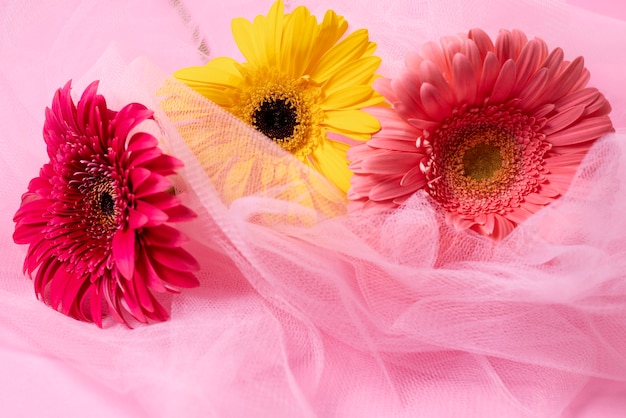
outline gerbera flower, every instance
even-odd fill
[[[177,287],[191,287],[199,285],[192,272],[198,268],[197,261],[180,246],[186,239],[178,230],[168,224],[192,219],[195,215],[168,191],[172,186],[167,177],[183,165],[180,160],[162,153],[154,136],[140,130],[139,124],[151,118],[153,113],[141,104],[131,103],[118,112],[108,109],[104,97],[97,93],[98,81],[89,85],[76,106],[70,95],[71,82],[64,87],[56,92],[51,108],[46,109],[46,118],[43,132],[50,160],[30,183],[15,217],[14,241],[19,244],[30,244],[23,269],[34,277],[35,291],[38,297],[66,315],[102,326],[103,299],[109,312],[121,323],[127,323],[122,311],[128,311],[137,321],[164,320],[169,316],[151,292],[177,291]]]
[[[546,43],[539,39],[530,40],[520,31],[501,31],[494,43],[483,31],[474,29],[466,36],[444,38],[440,45],[427,43],[421,53],[407,57],[407,70],[396,80],[383,79],[375,86],[393,105],[393,109],[377,109],[372,113],[381,119],[381,132],[365,144],[359,145],[350,151],[351,167],[355,174],[348,197],[357,201],[399,205],[418,190],[424,189],[444,211],[448,222],[458,229],[470,229],[497,239],[503,238],[517,225],[565,192],[586,152],[595,140],[613,130],[609,117],[610,105],[597,89],[588,87],[589,73],[580,57],[570,62],[564,60],[561,48],[549,52]]]
[[[307,164],[318,170],[343,190],[347,191],[351,174],[347,166],[346,153],[348,145],[331,139],[326,135],[330,132],[356,140],[366,140],[379,129],[379,122],[372,116],[362,111],[363,107],[382,104],[385,100],[371,88],[381,59],[374,56],[375,44],[368,41],[368,32],[363,29],[355,31],[340,41],[348,26],[345,19],[329,10],[321,23],[304,7],[298,7],[290,14],[284,14],[283,2],[279,0],[271,8],[267,17],[259,15],[252,23],[240,17],[232,21],[233,36],[247,62],[239,63],[230,58],[222,57],[214,59],[204,66],[186,68],[178,71],[173,75],[262,133]]]

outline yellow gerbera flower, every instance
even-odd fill
[[[349,187],[350,172],[345,154],[350,145],[329,139],[328,133],[332,132],[356,140],[366,140],[380,128],[378,119],[360,109],[365,107],[384,104],[384,98],[372,89],[375,73],[381,59],[373,55],[376,45],[368,40],[366,29],[357,30],[340,41],[348,26],[344,18],[329,10],[320,24],[303,5],[289,14],[284,14],[283,2],[279,0],[271,8],[267,16],[257,16],[253,23],[241,17],[234,19],[231,26],[235,40],[247,62],[239,63],[232,58],[221,57],[214,59],[204,66],[184,68],[176,72],[174,76],[256,129],[307,164],[315,168],[345,192]]]

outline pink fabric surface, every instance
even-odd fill
[[[0,268],[0,397],[3,416],[188,417],[202,416],[621,417],[626,409],[626,207],[626,56],[626,23],[618,9],[598,8],[581,1],[391,1],[358,0],[286,1],[287,11],[305,3],[319,17],[330,7],[348,19],[351,30],[366,26],[383,60],[381,73],[392,78],[401,68],[405,54],[432,40],[480,26],[493,36],[501,28],[519,28],[554,47],[561,46],[570,59],[582,54],[591,73],[590,84],[600,89],[614,106],[611,115],[616,131],[594,146],[565,198],[539,213],[499,244],[434,226],[438,216],[423,196],[416,196],[397,212],[376,218],[342,215],[343,200],[325,180],[263,142],[250,130],[205,100],[177,85],[167,76],[177,68],[200,64],[218,55],[239,56],[229,30],[231,18],[267,13],[271,0],[82,2],[77,0],[46,2],[2,0],[0,4],[0,158],[0,223],[2,264]],[[171,313],[170,321],[128,329],[107,320],[103,329],[66,318],[35,299],[32,282],[21,274],[25,249],[12,243],[13,217],[22,194],[46,158],[41,132],[45,107],[50,105],[54,91],[73,78],[77,94],[93,79],[101,79],[101,90],[112,108],[137,100],[157,111],[166,148],[187,163],[180,180],[181,197],[201,215],[184,230],[193,239],[188,248],[201,262],[200,287],[162,300]],[[280,199],[288,184],[263,184],[253,173],[238,196],[216,173],[248,158],[254,170],[276,165],[301,178],[311,204],[297,205]],[[184,142],[183,128],[190,135],[206,135],[207,145],[234,151],[200,162]],[[163,98],[155,94],[164,84],[182,89],[175,102],[190,111],[178,120],[160,108]],[[193,119],[197,111],[208,116],[206,121]]]

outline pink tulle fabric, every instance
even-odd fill
[[[617,131],[594,144],[565,196],[527,221],[500,243],[447,227],[426,197],[418,193],[395,211],[373,215],[345,212],[346,200],[332,185],[226,113],[168,76],[177,68],[200,64],[217,55],[238,56],[228,28],[233,17],[267,13],[271,0],[187,1],[118,0],[106,2],[0,0],[0,161],[4,181],[0,182],[0,222],[3,262],[0,268],[0,349],[2,412],[3,416],[186,417],[227,416],[568,417],[621,417],[626,409],[626,154],[625,22],[594,7],[554,0],[499,1],[447,0],[381,2],[372,0],[286,1],[287,11],[303,3],[319,16],[330,7],[347,18],[352,28],[367,27],[383,61],[381,73],[392,78],[402,68],[404,54],[428,41],[479,26],[493,36],[501,28],[518,28],[564,50],[567,57],[583,56],[591,74],[590,85],[599,88],[613,105],[612,120]],[[128,329],[109,320],[102,329],[66,317],[35,299],[32,282],[21,273],[25,249],[12,243],[13,217],[28,182],[46,159],[41,132],[45,110],[54,92],[71,77],[78,92],[96,79],[113,110],[135,100],[154,110],[165,150],[186,162],[175,183],[180,198],[200,216],[181,228],[192,240],[186,248],[201,262],[200,287],[161,301],[171,313],[170,321]],[[265,175],[272,166],[276,175]]]

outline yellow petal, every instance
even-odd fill
[[[368,33],[366,29],[362,29],[354,32],[349,35],[342,41],[333,46],[319,61],[311,73],[311,78],[316,81],[323,82],[327,80],[336,72],[348,63],[362,57],[368,46]]]
[[[322,146],[317,148],[312,155],[313,165],[318,171],[341,189],[345,194],[350,186],[350,180],[352,173],[349,169],[346,154],[350,146],[338,142],[327,140]]]
[[[238,63],[233,59],[225,57],[218,57],[203,66],[197,66],[189,67],[178,70],[174,73],[174,77],[180,80],[193,89],[214,102],[223,105],[230,105],[228,98],[223,91],[239,87],[242,77],[239,71]]]
[[[342,110],[361,109],[365,107],[379,105],[383,103],[384,99],[380,95],[373,91],[370,86],[364,85],[366,86],[350,86],[339,91],[327,97],[320,103],[320,107],[325,110]]]
[[[316,18],[304,7],[298,7],[294,12],[287,17],[283,37],[280,66],[286,73],[298,78],[303,75],[311,58],[312,51],[318,47],[316,40],[319,32],[319,28]]]
[[[265,52],[265,58],[270,67],[275,67],[280,64],[279,56],[281,49],[281,45],[283,34],[284,8],[282,0],[278,0],[271,8],[268,14],[266,27],[257,28],[257,37],[261,31],[261,36],[259,39],[264,41],[261,47],[261,52]]]
[[[325,15],[323,20],[319,28],[319,34],[315,43],[315,48],[311,57],[310,63],[305,71],[308,75],[313,72],[322,56],[337,43],[346,31],[348,27],[348,23],[342,16],[338,16],[334,11],[328,10]]]
[[[367,85],[371,86],[374,73],[378,68],[381,62],[380,57],[364,57],[347,64],[330,77],[330,79],[325,83],[324,88],[325,94],[330,95],[339,90],[350,86]]]
[[[340,110],[336,111],[326,111],[325,116],[324,125],[331,131],[335,131],[344,134],[348,133],[350,137],[356,136],[356,138],[361,138],[365,135],[366,138],[380,129],[380,124],[377,118],[361,110]]]
[[[258,37],[256,31],[259,26],[264,26],[259,22],[255,22],[256,26],[245,18],[234,18],[231,24],[231,27],[234,39],[239,49],[248,62],[259,63],[259,64],[264,62],[264,49],[261,43],[257,43]]]

